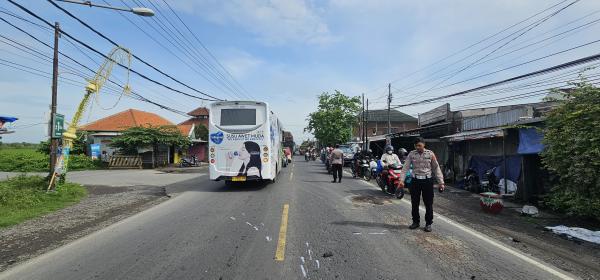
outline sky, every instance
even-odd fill
[[[307,115],[316,109],[318,94],[338,90],[350,96],[366,95],[373,110],[386,108],[387,84],[392,84],[393,106],[464,90],[598,53],[598,42],[581,47],[577,46],[600,39],[600,0],[581,0],[557,12],[574,1],[527,0],[381,1],[337,0],[312,1],[294,0],[263,1],[259,0],[186,0],[168,1],[174,12],[161,0],[99,0],[93,2],[115,6],[145,6],[157,11],[154,18],[145,18],[129,13],[64,3],[57,3],[139,57],[192,88],[222,99],[251,99],[267,102],[299,142],[312,136],[304,131]],[[16,116],[20,119],[11,126],[15,133],[3,136],[4,142],[37,142],[46,139],[50,96],[52,63],[43,55],[50,56],[52,51],[4,22],[0,21],[0,76],[0,115]],[[81,120],[86,123],[131,108],[157,113],[175,123],[183,121],[187,117],[120,94],[115,88],[101,91]],[[112,45],[45,1],[16,1],[51,22],[59,22],[63,30],[103,53],[109,53]],[[58,97],[58,111],[70,120],[84,92],[85,81],[79,72],[91,74],[61,56],[60,78]],[[188,112],[209,102],[185,96],[162,87],[131,73],[129,77],[131,89],[149,99],[182,112]],[[14,14],[38,24],[44,24],[6,1],[0,2],[0,16],[48,44],[53,44],[53,31],[28,23],[9,15]],[[506,97],[501,104],[533,102],[542,99],[540,95],[519,99],[511,99],[513,91],[481,96],[474,95],[448,100],[452,110],[466,108],[474,103]],[[62,36],[59,42],[61,51],[93,69],[97,69],[100,57]],[[202,96],[197,92],[175,82],[133,58],[131,68],[168,86],[193,95]],[[399,108],[403,112],[416,116],[443,103],[432,103]],[[33,47],[43,54],[40,58],[15,48],[8,39]],[[115,65],[112,78],[121,82],[126,80],[126,71]],[[29,72],[16,70],[15,63]],[[186,24],[193,34],[180,22],[177,16]],[[560,80],[556,88],[567,84]]]

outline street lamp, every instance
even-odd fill
[[[137,15],[149,17],[155,15],[154,11],[148,8],[144,7],[140,7],[126,8],[110,6],[107,5],[95,4],[90,1],[85,1],[65,0],[54,0],[57,1],[70,3],[84,5],[91,7],[97,7],[109,9],[122,11],[131,12]]]

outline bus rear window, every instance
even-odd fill
[[[245,125],[256,125],[256,109],[221,109],[220,125],[226,126]]]

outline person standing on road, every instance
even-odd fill
[[[341,184],[342,174],[342,170],[344,158],[343,151],[339,148],[339,144],[335,144],[335,148],[331,153],[331,165],[333,175],[333,179],[332,183],[336,183],[336,181]]]
[[[420,225],[419,207],[421,193],[423,196],[423,200],[426,210],[425,220],[426,224],[424,231],[431,232],[431,225],[433,221],[433,206],[434,190],[433,192],[434,178],[439,186],[440,193],[445,189],[443,175],[435,154],[431,150],[425,149],[425,141],[419,137],[414,141],[415,149],[409,153],[404,164],[407,167],[412,165],[412,180],[410,186],[410,190],[412,209],[412,224],[408,227],[411,229],[417,229]],[[408,168],[403,168],[400,177],[400,186],[404,188],[404,182]]]

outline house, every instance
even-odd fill
[[[367,125],[367,136],[378,136],[387,134],[388,122],[388,110],[370,110],[365,113],[365,118]],[[389,118],[390,120],[391,133],[398,133],[417,128],[418,126],[417,118],[411,116],[396,110],[390,110]],[[353,139],[360,139],[362,135],[362,128],[360,122],[353,130]],[[357,116],[359,120],[362,120],[362,113]]]
[[[209,124],[209,110],[205,107],[199,107],[188,113],[190,118],[182,122],[177,125],[180,130],[185,135],[189,136],[192,140],[192,144],[187,151],[181,151],[182,155],[186,157],[190,157],[195,156],[197,160],[205,162],[207,161],[208,139],[201,139],[196,137],[195,132],[196,127],[203,126],[208,128]]]
[[[413,149],[413,141],[415,137],[421,137],[425,139],[428,148],[434,151],[444,171],[445,179],[461,185],[462,177],[468,168],[475,169],[481,179],[486,170],[496,166],[496,175],[500,178],[501,192],[512,193],[519,199],[526,201],[534,201],[548,190],[550,183],[545,181],[549,177],[541,162],[540,152],[544,149],[540,141],[543,137],[537,128],[543,127],[546,113],[556,106],[557,102],[539,102],[532,103],[451,111],[449,103],[442,105],[419,115],[417,128],[397,133],[369,137],[369,146],[376,154],[380,154],[388,143],[397,148]]]
[[[199,107],[190,112],[186,113],[192,118],[190,118],[178,124],[179,125],[193,125],[197,126],[201,124],[208,128],[209,112],[209,110],[205,107]]]
[[[549,178],[541,162],[539,154],[543,148],[541,142],[542,136],[536,128],[543,127],[544,115],[556,106],[555,102],[532,103],[473,109],[453,112],[453,121],[456,125],[456,133],[440,137],[448,142],[448,153],[447,168],[453,171],[455,179],[460,180],[460,176],[469,168],[475,169],[482,179],[484,171],[493,167],[497,168],[496,175],[500,178],[501,192],[512,193],[523,200],[529,201],[534,200],[547,191],[550,184],[542,182],[544,178]]]
[[[138,127],[174,125],[172,122],[156,114],[134,109],[130,109],[108,116],[87,124],[80,127],[79,131],[87,132],[87,144],[99,144],[102,158],[106,159],[109,156],[116,154],[116,149],[110,146],[113,138],[121,134],[122,131],[132,127]],[[139,151],[142,156],[142,161],[145,166],[166,165],[173,162],[174,157],[173,148],[166,145],[159,145],[155,154],[150,150],[145,147],[139,147]]]

